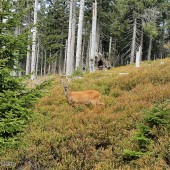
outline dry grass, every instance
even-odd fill
[[[28,88],[33,88],[37,85],[39,85],[48,80],[52,80],[54,76],[55,75],[49,75],[51,76],[46,76],[38,77],[34,80],[31,80],[29,79],[24,82]]]
[[[36,111],[35,119],[19,137],[21,145],[18,149],[12,150],[5,150],[1,155],[1,161],[12,161],[16,162],[18,167],[30,169],[37,169],[42,169],[73,170],[79,169],[86,170],[92,169],[97,170],[126,169],[165,169],[169,166],[162,157],[145,156],[129,164],[125,164],[121,158],[122,152],[124,148],[133,148],[133,143],[131,139],[132,135],[136,128],[135,124],[140,120],[143,114],[142,110],[151,108],[155,102],[159,102],[170,99],[170,59],[165,59],[152,62],[146,62],[142,64],[141,68],[136,68],[132,65],[124,67],[114,68],[108,71],[98,71],[92,74],[87,74],[81,79],[72,81],[70,85],[70,89],[75,91],[91,89],[97,90],[102,93],[102,99],[106,105],[105,107],[93,107],[82,105],[75,107],[69,105],[64,95],[63,88],[58,75],[53,82],[53,87],[45,97],[41,98],[36,106],[35,113]],[[160,136],[159,143],[154,144],[151,149],[154,152],[164,152],[170,143],[168,131]],[[120,73],[129,73],[127,74],[118,74]],[[164,62],[163,65],[159,63]]]

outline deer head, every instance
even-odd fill
[[[64,89],[65,95],[66,96],[69,103],[74,104],[84,104],[99,105],[103,105],[105,104],[100,101],[101,96],[100,92],[99,92],[95,90],[78,91],[69,91],[68,88],[68,81],[66,81],[62,79],[61,81],[63,85]]]

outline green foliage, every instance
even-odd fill
[[[146,151],[148,147],[148,146],[150,143],[150,139],[149,139],[143,135],[141,134],[140,134],[136,135],[136,137],[134,139],[137,143],[138,146],[141,151]]]
[[[137,144],[136,150],[138,151],[124,150],[124,151],[122,156],[124,161],[129,161],[137,159],[144,155],[148,153],[150,145],[153,143],[156,143],[160,133],[160,129],[168,130],[170,126],[170,108],[167,107],[168,101],[167,102],[159,103],[156,105],[150,110],[146,110],[144,114],[142,122],[139,124],[137,124],[137,132],[133,138],[134,142],[135,140]],[[153,131],[154,129],[154,133],[153,135]]]
[[[158,31],[155,23],[148,23],[144,25],[143,28],[145,32],[155,38],[158,34]]]
[[[128,149],[124,150],[124,151],[122,156],[124,161],[129,161],[137,159],[144,155],[144,153],[135,151],[127,150]]]
[[[17,138],[15,137],[17,133],[22,132],[24,127],[25,128],[28,123],[28,122],[32,120],[33,112],[32,110],[33,106],[39,97],[42,97],[42,91],[48,84],[49,86],[49,82],[41,85],[34,89],[30,90],[26,90],[26,89],[22,91],[15,89],[15,91],[7,90],[2,93],[0,93],[0,104],[1,102],[0,109],[0,119],[1,117],[0,126],[0,147],[12,147],[17,145]]]
[[[83,72],[79,69],[76,69],[71,76],[72,77],[81,76],[82,77],[83,76]]]
[[[5,60],[0,60],[0,93],[2,93],[4,91],[9,90],[14,91],[19,90],[23,90],[24,86],[19,82],[21,82],[21,78],[17,78],[13,76],[11,76],[11,74],[14,70],[8,67],[8,64],[9,60],[7,59]]]
[[[161,127],[161,126],[165,128],[169,128],[170,126],[170,109],[166,107],[167,103],[166,101],[165,103],[163,103],[155,105],[155,107],[150,111],[145,111],[144,120],[149,127],[152,128],[155,126],[157,127]]]

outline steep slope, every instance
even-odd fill
[[[21,144],[17,149],[8,149],[1,153],[1,161],[6,162],[11,161],[16,163],[16,168],[35,169],[46,169],[69,170],[77,169],[84,170],[88,170],[93,169],[97,170],[126,169],[166,169],[170,168],[170,158],[168,155],[170,151],[170,137],[169,128],[165,128],[163,125],[157,126],[153,126],[152,130],[156,137],[152,138],[148,137],[147,149],[142,150],[133,139],[134,133],[138,133],[137,123],[144,122],[144,109],[151,110],[155,104],[161,105],[162,102],[167,103],[167,110],[170,106],[170,59],[164,59],[151,62],[146,62],[142,64],[141,68],[136,68],[132,65],[112,69],[108,71],[98,71],[92,74],[85,74],[82,79],[71,81],[70,86],[70,90],[77,91],[88,89],[94,89],[102,92],[102,99],[105,103],[105,107],[101,106],[94,107],[82,105],[75,107],[69,105],[64,95],[62,84],[61,86],[59,75],[54,79],[52,88],[46,96],[40,99],[38,104],[36,104],[35,115],[35,119],[23,133],[18,136]],[[137,151],[128,153],[127,155],[127,150]],[[136,153],[143,153],[137,156]]]

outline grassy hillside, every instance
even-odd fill
[[[102,92],[102,99],[105,103],[105,107],[101,106],[94,107],[82,105],[75,107],[69,105],[64,95],[63,87],[60,83],[60,79],[58,75],[54,79],[52,88],[47,95],[39,100],[35,110],[35,120],[29,125],[25,131],[18,136],[20,143],[20,147],[13,149],[4,149],[0,157],[1,162],[15,162],[17,168],[26,169],[40,169],[73,170],[101,170],[124,169],[151,169],[158,170],[170,168],[170,125],[170,59],[164,59],[151,62],[146,62],[142,64],[141,68],[136,68],[132,65],[112,69],[108,71],[98,71],[92,74],[85,74],[83,79],[73,80],[70,85],[70,90],[78,91],[88,89],[94,89]],[[129,73],[127,74],[119,74],[121,73]]]

